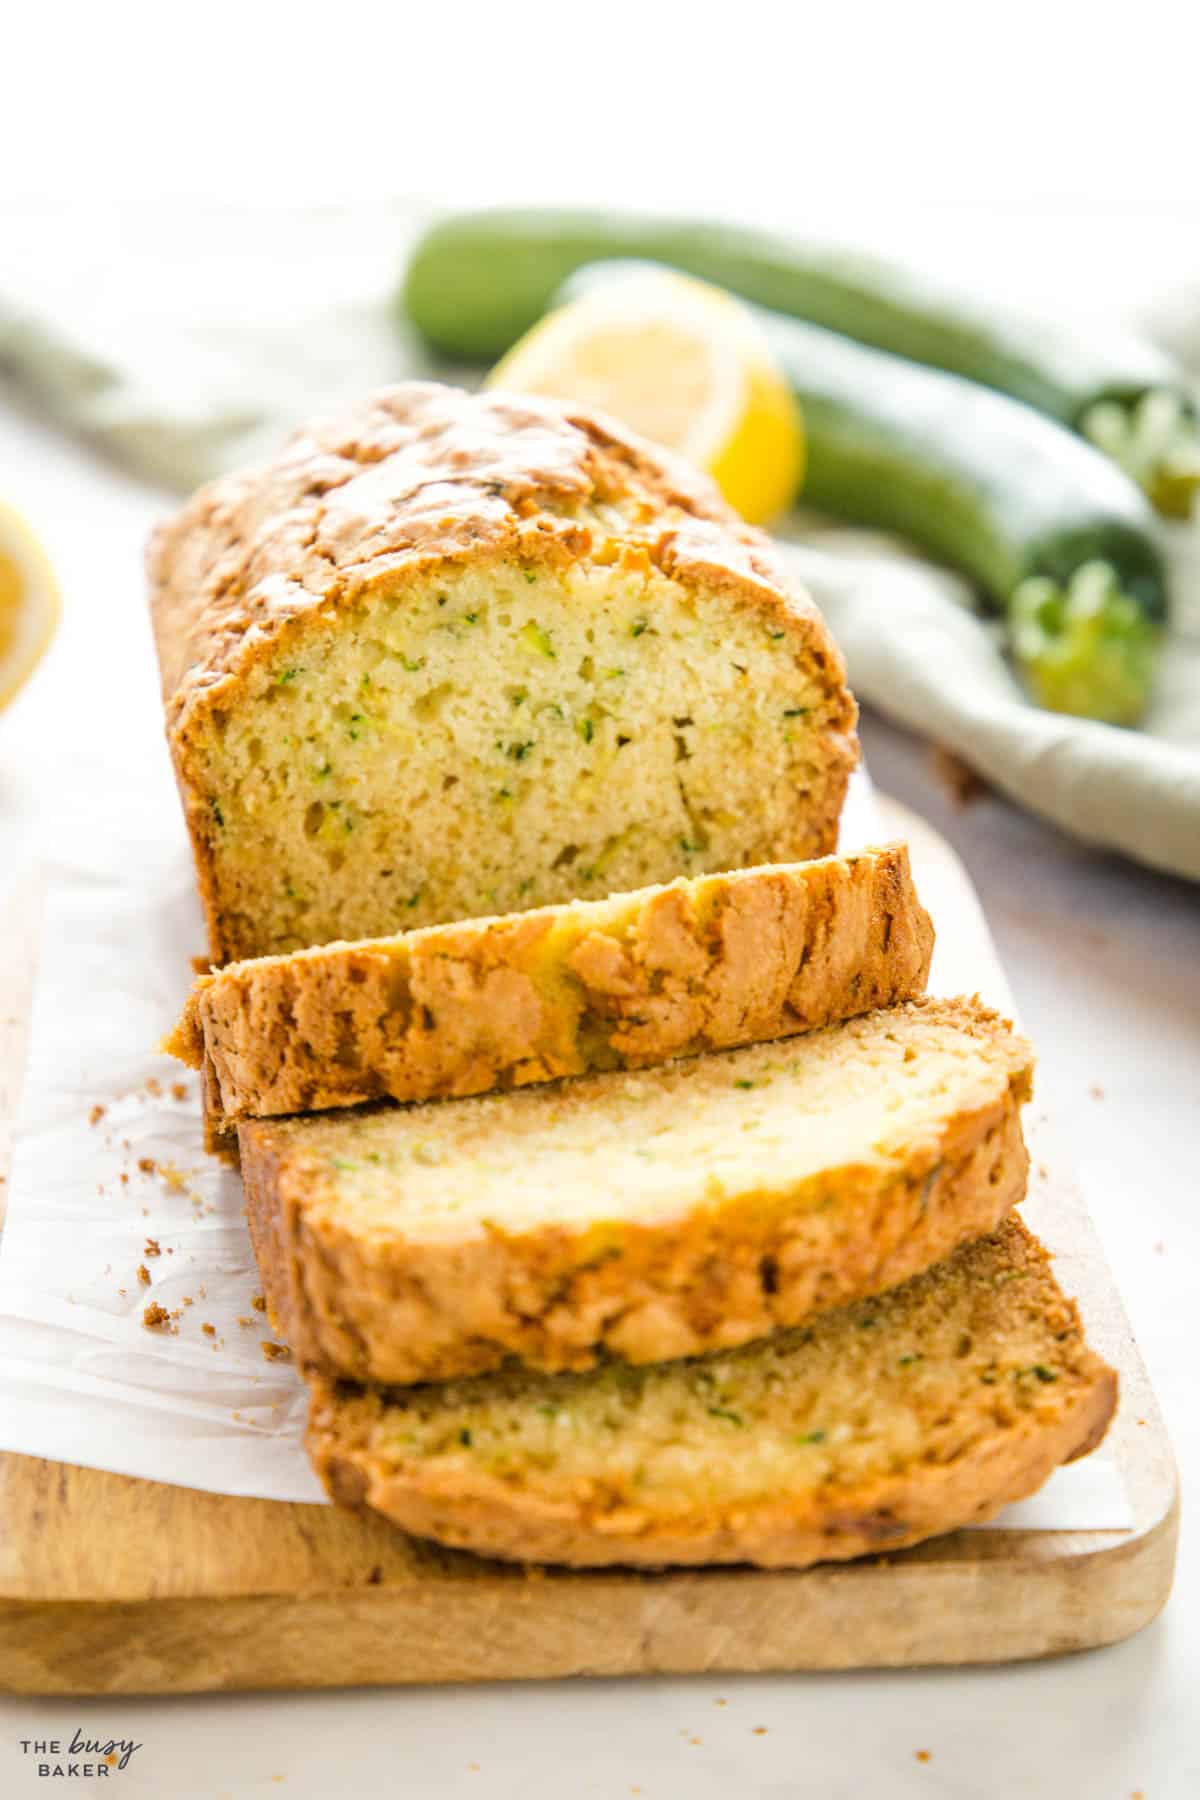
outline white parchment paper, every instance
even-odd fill
[[[273,1333],[253,1302],[259,1287],[242,1211],[241,1179],[203,1151],[198,1077],[154,1051],[182,1004],[204,936],[183,830],[164,784],[156,788],[136,859],[93,841],[86,860],[52,865],[32,1024],[30,1060],[0,1258],[0,1448],[215,1492],[305,1502],[325,1499],[302,1450],[304,1391],[290,1363],[269,1357]],[[1104,1450],[1057,1473],[1037,1497],[1005,1512],[994,1525],[1051,1529],[1129,1529],[1134,1523],[1116,1463]],[[843,825],[843,845],[850,848],[880,838],[869,784],[854,782]],[[166,1310],[167,1326],[148,1330],[143,1315],[150,1304]]]

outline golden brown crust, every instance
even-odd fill
[[[1028,1407],[1013,1407],[1000,1385],[980,1390],[964,1377],[958,1419],[946,1416],[945,1390],[939,1390],[939,1418],[924,1420],[917,1400],[895,1431],[896,1444],[910,1442],[913,1423],[928,1453],[882,1455],[868,1474],[831,1467],[802,1486],[728,1499],[680,1495],[655,1507],[618,1475],[546,1487],[535,1469],[495,1472],[464,1457],[430,1462],[385,1450],[376,1435],[391,1405],[387,1389],[358,1389],[309,1371],[311,1406],[307,1441],[316,1471],[337,1503],[382,1514],[409,1532],[490,1556],[580,1566],[654,1566],[747,1562],[765,1567],[796,1567],[899,1549],[965,1525],[983,1523],[1007,1504],[1036,1492],[1056,1466],[1088,1453],[1102,1440],[1117,1403],[1117,1376],[1085,1344],[1077,1310],[1059,1291],[1041,1247],[1015,1218],[989,1239],[912,1283],[928,1290],[1028,1274],[1043,1310],[1043,1340],[1056,1363],[1053,1380]],[[901,1290],[879,1336],[897,1352],[914,1341],[895,1329],[908,1297]],[[826,1319],[824,1355],[840,1330],[858,1326],[852,1310]],[[1002,1328],[982,1349],[1002,1359],[1005,1348]],[[949,1434],[954,1454],[943,1455],[934,1444]],[[858,1423],[848,1418],[845,1429],[852,1439]]]
[[[252,1241],[275,1327],[300,1361],[355,1380],[397,1383],[444,1380],[498,1369],[510,1356],[550,1372],[588,1367],[606,1353],[639,1364],[731,1348],[824,1311],[885,1291],[951,1254],[961,1243],[990,1232],[1025,1194],[1028,1164],[1015,1097],[1011,1092],[994,1109],[957,1120],[932,1159],[926,1145],[910,1170],[883,1183],[871,1167],[839,1169],[825,1192],[810,1182],[786,1196],[753,1190],[717,1210],[698,1211],[666,1227],[630,1227],[622,1233],[620,1261],[589,1258],[575,1233],[557,1227],[448,1245],[388,1243],[309,1217],[277,1164],[242,1136],[242,1169]]]
[[[1024,1196],[1028,1165],[1018,1110],[1031,1091],[1031,1052],[993,1013],[967,1002],[915,1002],[893,1012],[951,1024],[996,1043],[991,1098],[968,1111],[933,1121],[893,1158],[834,1168],[767,1192],[753,1185],[649,1225],[621,1222],[618,1254],[597,1254],[595,1231],[540,1223],[523,1230],[465,1225],[461,1234],[434,1242],[346,1214],[326,1194],[323,1171],[311,1168],[291,1126],[252,1121],[238,1128],[248,1217],[259,1270],[277,1328],[299,1360],[357,1380],[393,1382],[440,1380],[495,1369],[510,1356],[548,1371],[586,1368],[604,1353],[642,1364],[737,1345],[821,1311],[888,1289],[991,1229]]]
[[[384,589],[393,593],[441,566],[518,559],[529,567],[634,552],[668,575],[727,591],[737,603],[767,612],[826,683],[821,816],[813,824],[814,854],[833,850],[845,784],[856,758],[855,705],[846,687],[843,662],[816,608],[787,584],[765,535],[739,521],[708,480],[609,421],[546,401],[491,393],[478,396],[428,382],[383,389],[354,413],[300,432],[271,464],[226,477],[200,490],[176,518],[157,530],[148,550],[151,603],[171,749],[209,926],[213,962],[229,956],[214,874],[214,823],[190,767],[198,732],[213,709],[232,704],[248,670],[302,633],[333,628],[343,610]]]
[[[890,845],[851,857],[693,878],[598,902],[576,903],[236,964],[196,982],[181,1021],[163,1047],[203,1073],[211,1123],[355,1105],[385,1096],[402,1102],[474,1094],[608,1068],[637,1067],[817,1028],[922,993],[928,974],[934,931],[913,886],[906,845]]]
[[[148,563],[164,697],[171,728],[185,726],[189,715],[295,620],[351,603],[382,579],[421,572],[437,564],[500,555],[539,560],[585,555],[601,531],[588,512],[620,502],[641,514],[637,540],[664,573],[712,581],[760,604],[805,618],[834,675],[842,675],[841,661],[814,606],[791,590],[764,534],[740,521],[711,483],[672,455],[581,409],[500,393],[474,394],[433,383],[412,382],[381,390],[354,413],[300,431],[273,463],[226,477],[204,488],[150,540]]]
[[[203,1142],[205,1151],[236,1168],[240,1167],[240,1154],[236,1131],[229,1128],[221,1109],[215,1081],[209,1064],[201,1066],[201,1103]]]

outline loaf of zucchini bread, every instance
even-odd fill
[[[915,892],[906,846],[897,843],[853,856],[689,878],[605,900],[570,902],[503,917],[427,927],[387,938],[321,947],[227,966],[196,981],[181,1021],[163,1047],[204,1073],[211,1123],[353,1105],[384,1096],[403,1101],[472,1094],[779,1038],[914,997],[925,990],[934,930]]]
[[[148,563],[171,752],[197,864],[213,963],[535,906],[718,870],[831,853],[848,775],[856,759],[855,712],[839,655],[816,609],[785,582],[766,537],[737,520],[709,481],[605,419],[547,401],[414,383],[383,390],[356,411],[299,434],[273,462],[206,486],[153,540]]]
[[[308,1448],[334,1500],[388,1517],[409,1532],[492,1556],[584,1566],[747,1563],[792,1567],[894,1550],[990,1516],[1038,1488],[1058,1464],[1086,1454],[1102,1439],[1118,1398],[1116,1374],[1087,1347],[1076,1306],[1061,1293],[1043,1248],[1015,1218],[895,1291],[821,1316],[798,1329],[715,1356],[640,1368],[611,1362],[587,1373],[550,1376],[520,1369],[446,1385],[367,1389],[312,1373]]]
[[[1031,1089],[1032,1050],[1004,1021],[975,1002],[922,1000],[866,1015],[802,1037],[677,1061],[638,1073],[608,1072],[481,1098],[244,1122],[238,1128],[251,1234],[272,1320],[299,1360],[359,1380],[417,1383],[495,1369],[512,1357],[547,1371],[586,1367],[605,1354],[640,1363],[730,1347],[902,1281],[995,1226],[1024,1195],[1028,1165],[1019,1112]]]

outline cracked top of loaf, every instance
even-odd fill
[[[818,610],[786,582],[765,534],[739,520],[709,479],[605,417],[553,402],[496,392],[475,394],[431,382],[409,382],[378,391],[357,411],[297,432],[275,460],[204,486],[150,541],[148,564],[168,726],[185,728],[191,711],[297,620],[359,599],[375,585],[426,572],[435,564],[473,562],[506,556],[547,563],[597,554],[642,555],[664,574],[702,580],[807,622],[815,648],[827,659],[831,685],[844,685],[844,666]],[[844,729],[853,730],[855,709],[845,693]]]

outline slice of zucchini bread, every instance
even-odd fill
[[[318,1473],[336,1502],[381,1513],[409,1532],[491,1556],[587,1566],[746,1563],[792,1567],[889,1551],[994,1515],[1004,1505],[1035,1492],[1058,1464],[1086,1454],[1100,1442],[1117,1403],[1117,1375],[1087,1347],[1076,1306],[1059,1289],[1044,1250],[1016,1218],[883,1297],[823,1315],[806,1326],[725,1354],[641,1369],[611,1362],[587,1374],[548,1376],[517,1370],[449,1385],[364,1389],[312,1374],[308,1445]]]
[[[510,1356],[545,1370],[589,1367],[602,1352],[640,1363],[731,1346],[897,1283],[993,1228],[1024,1194],[1028,1167],[1018,1108],[1031,1089],[1031,1048],[994,1014],[970,1001],[915,1001],[780,1043],[709,1054],[634,1074],[605,1073],[489,1097],[241,1124],[238,1130],[251,1233],[271,1316],[298,1359],[359,1380],[408,1383],[496,1369]]]
[[[598,1070],[654,1064],[679,1056],[791,1035],[921,994],[928,975],[934,930],[915,892],[906,847],[898,843],[850,857],[696,877],[603,900],[570,902],[500,918],[433,926],[389,938],[317,948],[233,965],[197,980],[183,1016],[163,1047],[204,1073],[214,1122],[348,1106],[385,1096],[404,1101],[473,1094]]]
[[[301,434],[271,463],[205,487],[150,544],[149,576],[170,743],[197,864],[214,963],[628,889],[688,874],[824,855],[833,850],[847,777],[856,759],[855,710],[839,655],[815,607],[786,583],[765,536],[736,519],[708,480],[609,421],[551,402],[416,383],[383,390],[354,413]]]

